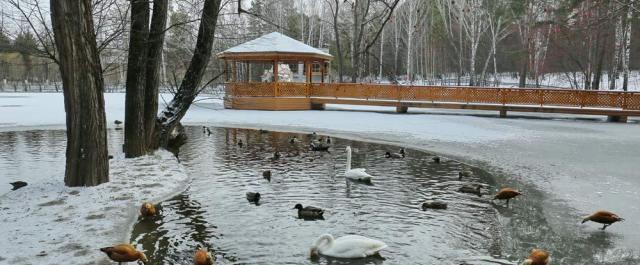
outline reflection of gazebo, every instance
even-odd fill
[[[244,109],[267,109],[271,110],[284,109],[310,109],[310,102],[307,96],[312,83],[324,83],[328,72],[329,62],[333,57],[324,51],[314,48],[280,33],[274,32],[253,40],[228,49],[218,54],[218,57],[225,60],[225,64],[227,87],[227,92],[241,90],[243,95],[255,95],[242,97],[229,98],[236,93],[227,93],[226,107]]]

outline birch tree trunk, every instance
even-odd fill
[[[93,22],[91,0],[50,0],[52,28],[59,59],[59,64],[63,85],[67,140],[65,174],[64,182],[68,186],[93,186],[109,181],[109,170],[105,113],[104,108],[104,84],[99,53],[97,48]]]

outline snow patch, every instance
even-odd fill
[[[101,264],[106,263],[107,257],[98,248],[129,241],[131,229],[138,215],[138,210],[142,202],[148,201],[156,203],[171,197],[183,191],[189,180],[185,170],[168,151],[160,150],[151,155],[130,159],[117,158],[110,160],[110,182],[94,187],[68,187],[60,180],[34,184],[6,194],[0,198],[1,223],[0,234],[5,235],[4,240],[0,241],[0,260],[9,264]]]

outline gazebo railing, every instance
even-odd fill
[[[613,108],[627,110],[640,110],[640,92],[587,91],[583,90],[499,88],[487,87],[426,86],[405,86],[389,84],[332,83],[327,84],[313,83],[314,84],[281,82],[275,83],[264,83],[252,82],[250,83],[228,83],[226,92],[232,97],[299,97],[374,100],[445,102],[472,104],[529,105],[574,107],[585,108]]]

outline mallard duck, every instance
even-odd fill
[[[401,148],[399,152],[397,153],[392,153],[387,151],[385,154],[385,158],[390,158],[401,159],[405,157],[405,153],[404,148]]]
[[[298,217],[306,219],[307,218],[323,218],[323,216],[324,210],[321,209],[316,207],[310,206],[303,207],[301,204],[296,204],[294,208],[292,209],[297,209],[298,211]]]
[[[312,140],[310,144],[310,147],[312,151],[328,151],[330,147],[329,145],[324,143],[324,142],[316,140]]]
[[[478,184],[464,184],[463,186],[459,188],[459,192],[475,194],[479,196],[482,196],[482,190],[481,192],[482,186]]]
[[[14,181],[16,182],[12,182],[8,184],[12,185],[12,191],[14,191],[21,188],[26,186],[28,185],[27,182],[21,181]]]
[[[506,206],[510,205],[509,204],[509,200],[516,197],[520,195],[522,195],[522,193],[514,189],[510,188],[503,188],[494,196],[493,200],[497,200],[495,199],[502,200],[506,200]]]
[[[123,122],[119,120],[115,120],[114,123],[116,125],[121,125]]]
[[[433,158],[432,156],[432,161],[437,164],[439,164],[441,160],[439,156],[434,156]]]
[[[609,226],[614,223],[624,221],[625,219],[620,217],[617,215],[611,212],[603,210],[599,210],[601,211],[597,211],[590,215],[585,217],[582,221],[582,223],[584,223],[588,221],[590,221],[598,223],[603,224],[602,230],[604,230]]]
[[[351,161],[352,153],[351,148],[352,147],[348,146],[346,147],[347,157],[346,166],[345,177],[349,179],[367,182],[371,182],[372,178],[372,176],[367,173],[366,173],[364,168],[351,168]]]
[[[144,264],[148,264],[148,260],[146,256],[143,252],[139,251],[133,246],[129,244],[120,244],[115,246],[100,248],[100,251],[106,253],[109,258],[114,261],[119,263],[125,262],[129,262],[140,261]]]
[[[108,159],[110,160],[114,158],[114,156],[112,155],[108,155]]]
[[[246,195],[246,197],[249,202],[254,202],[252,203],[258,204],[261,196],[259,192],[247,192]]]
[[[472,176],[473,174],[473,172],[468,170],[464,170],[466,171],[461,171],[458,173],[459,177],[459,179],[460,181],[463,177],[468,178]]]
[[[529,255],[527,259],[522,262],[521,265],[548,265],[549,263],[549,253],[543,250],[539,249],[533,249]]]
[[[199,248],[195,251],[193,262],[194,260],[194,265],[214,265],[214,259],[208,251],[204,249]]]
[[[439,201],[431,201],[427,202],[424,202],[422,205],[422,210],[424,211],[428,209],[447,209],[448,206],[447,203]]]
[[[263,171],[262,175],[264,179],[268,180],[270,183],[271,179],[271,172],[270,170],[266,170],[264,171]]]
[[[364,258],[370,256],[376,255],[383,249],[387,247],[387,246],[384,242],[357,235],[348,235],[334,239],[332,235],[328,234],[324,234],[315,241],[310,250],[310,256],[315,257],[320,254],[323,255],[338,258]]]
[[[156,215],[156,210],[155,205],[151,204],[153,203],[146,202],[144,203],[143,203],[140,209],[140,215],[143,217],[152,217]]]

